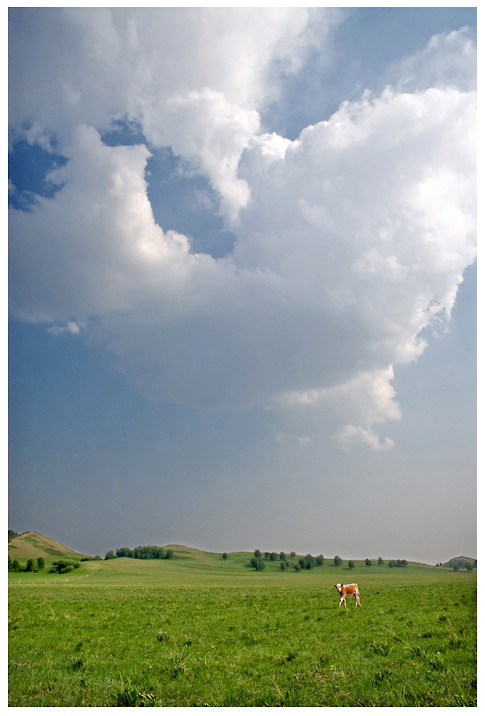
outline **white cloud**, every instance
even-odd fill
[[[86,324],[85,323],[79,324],[73,321],[68,321],[66,324],[58,326],[53,326],[46,331],[54,335],[59,335],[63,333],[68,333],[72,335],[79,335]]]
[[[413,91],[417,89],[425,89],[431,86],[438,87],[453,87],[460,90],[476,90],[477,84],[477,50],[468,27],[464,27],[459,30],[434,36],[430,40],[425,48],[411,57],[405,59],[396,66],[389,74],[394,76],[397,87],[402,91]]]
[[[364,444],[376,451],[393,447],[388,437],[381,442],[371,426],[401,417],[391,384],[394,364],[415,360],[425,348],[422,330],[449,316],[464,269],[475,259],[475,94],[470,89],[442,84],[409,94],[388,88],[379,98],[367,92],[360,102],[344,103],[330,119],[306,128],[295,142],[274,134],[260,134],[259,113],[270,73],[290,59],[292,47],[299,59],[310,13],[306,10],[236,14],[196,9],[184,12],[169,10],[164,16],[141,11],[76,10],[39,14],[43,72],[53,68],[48,39],[59,29],[71,40],[72,56],[44,76],[44,92],[35,86],[39,63],[33,63],[33,77],[28,76],[26,61],[35,59],[23,40],[16,49],[17,85],[23,88],[13,110],[14,134],[29,111],[36,117],[35,136],[44,137],[46,131],[59,137],[68,163],[50,177],[64,187],[51,199],[39,199],[30,212],[11,210],[11,311],[16,318],[79,325],[96,316],[96,332],[129,380],[147,397],[215,407],[259,406],[308,412],[325,422],[325,430],[346,446]],[[145,168],[150,152],[145,146],[105,147],[97,130],[108,126],[112,117],[127,115],[139,121],[153,148],[168,144],[208,177],[221,198],[220,210],[237,235],[233,253],[222,260],[192,252],[188,237],[156,224],[147,194]],[[464,34],[435,43],[433,58],[455,51],[461,59],[467,39]],[[307,442],[314,435],[306,429],[298,433]]]
[[[138,121],[149,142],[156,147],[169,146],[208,176],[213,186],[222,196],[221,211],[228,221],[235,221],[239,209],[247,204],[248,186],[237,175],[237,165],[242,151],[259,129],[259,110],[278,97],[281,75],[298,71],[311,45],[323,42],[330,22],[339,22],[334,12],[301,8],[217,8],[112,9],[106,8],[30,8],[13,13],[10,22],[10,122],[12,136],[45,143],[49,134],[54,135],[60,152],[70,145],[72,127],[82,124],[108,130],[113,119],[125,117]]]
[[[347,425],[340,432],[336,437],[344,449],[348,450],[356,446],[365,446],[369,448],[373,451],[383,451],[391,449],[395,444],[391,439],[387,437],[381,442],[378,436],[371,430],[362,428],[361,426]]]

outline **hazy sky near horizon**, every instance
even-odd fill
[[[34,530],[92,556],[123,546],[178,543],[216,552],[257,549],[359,558],[400,558],[436,563],[461,554],[476,557],[476,8],[9,8],[9,529]]]

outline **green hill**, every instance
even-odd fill
[[[62,544],[54,540],[44,536],[34,531],[28,531],[13,538],[8,544],[8,556],[12,559],[25,560],[31,558],[35,558],[42,557],[46,560],[50,561],[62,557],[73,559],[80,559],[88,556],[74,551]]]
[[[121,562],[116,568],[112,565],[116,572],[125,568],[130,569],[129,564],[137,572],[145,570],[140,563],[151,564],[163,561],[164,569],[185,573],[209,573],[242,574],[252,570],[249,565],[254,552],[229,552],[226,559],[222,559],[222,553],[214,553],[177,544],[163,545],[164,549],[173,551],[173,560],[142,560],[123,557],[108,562]],[[63,557],[78,560],[89,556],[74,551],[59,542],[33,531],[29,531],[12,537],[8,544],[8,554],[10,558],[24,561],[30,558],[43,557],[48,563]],[[333,570],[350,574],[364,574],[389,572],[389,559],[385,559],[383,566],[378,566],[377,559],[372,559],[372,567],[365,567],[365,560],[354,560],[355,569],[348,569],[348,558],[343,558],[340,568],[333,565],[333,557],[325,556],[324,571]],[[410,561],[406,568],[396,568],[391,571],[397,573],[435,569],[429,565]],[[265,564],[265,573],[276,571],[280,572],[279,552],[274,561],[264,558],[264,552],[261,553]],[[291,571],[302,555],[291,557],[287,552],[286,557]],[[460,557],[455,560],[474,563],[471,558]],[[451,560],[443,566],[450,566]],[[323,569],[316,566],[317,571]]]
[[[451,559],[446,562],[441,564],[440,566],[448,567],[452,568],[455,562],[462,568],[466,568],[467,564],[473,567],[476,566],[476,559],[468,557],[463,556],[459,556]]]

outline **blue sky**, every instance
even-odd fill
[[[460,554],[476,557],[476,253],[475,210],[476,8],[173,9],[11,8],[9,12],[9,352],[10,434],[9,527],[17,531],[35,530],[93,556],[125,545],[182,543],[210,551],[260,550],[439,562]]]

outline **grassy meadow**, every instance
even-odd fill
[[[352,571],[344,563],[337,568],[327,559],[324,566],[298,572],[280,570],[279,562],[269,562],[262,573],[248,568],[250,553],[232,553],[226,561],[220,556],[174,545],[174,560],[137,560],[125,558],[86,562],[67,576],[48,573],[48,569],[37,573],[9,573],[9,706],[373,706],[476,706],[476,574],[410,563],[404,569],[373,565],[369,568],[357,560]],[[333,584],[358,581],[363,608],[356,609],[354,599],[347,599],[347,608],[338,608],[339,596]]]

